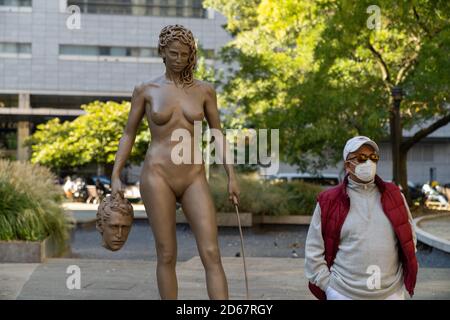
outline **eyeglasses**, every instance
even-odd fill
[[[379,161],[379,155],[375,153],[373,153],[369,155],[363,154],[358,154],[357,156],[347,159],[347,161],[348,161],[352,160],[357,159],[358,162],[361,163],[365,162],[369,159],[376,163]]]

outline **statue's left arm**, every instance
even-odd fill
[[[213,86],[209,84],[204,84],[206,98],[204,106],[206,120],[207,120],[210,129],[216,129],[214,136],[215,136],[216,152],[219,152],[219,156],[223,164],[228,177],[228,186],[229,200],[235,204],[239,204],[239,197],[240,193],[235,172],[233,167],[234,163],[227,163],[227,159],[231,159],[231,157],[227,157],[229,150],[228,144],[222,131],[217,103],[217,97],[216,92]]]

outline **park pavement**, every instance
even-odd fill
[[[74,299],[78,300],[93,299],[111,299],[115,300],[130,299],[144,300],[149,299],[159,299],[155,275],[156,261],[118,260],[59,259],[49,259],[43,264],[0,264],[0,299]],[[247,264],[249,276],[250,298],[259,300],[282,299],[315,299],[309,292],[304,275],[304,259],[296,258],[266,258],[248,257]],[[414,299],[450,299],[450,268],[420,268],[418,276],[418,281]],[[184,262],[178,263],[177,269],[180,299],[207,299],[203,267],[198,256]],[[223,263],[227,277],[231,299],[245,299],[245,285],[241,258],[225,257]],[[69,276],[66,269],[72,265],[77,265],[80,269],[81,274],[80,289],[68,289],[66,283]]]
[[[90,299],[159,299],[155,275],[156,261],[87,259],[49,259],[43,264],[16,264],[6,263],[0,264],[0,299],[75,299],[79,300]],[[314,299],[308,289],[304,273],[304,258],[269,258],[247,257],[247,263],[251,299],[265,300],[276,299]],[[420,268],[414,299],[450,299],[450,268]],[[180,299],[207,299],[203,267],[198,256],[187,261],[178,263],[177,268]],[[245,283],[241,258],[223,257],[223,264],[227,277],[231,299],[245,299]],[[99,205],[68,203],[66,209],[72,211],[76,222],[87,223],[95,220],[95,211]],[[70,275],[66,270],[73,265],[79,266],[81,274],[81,289],[68,289],[66,283]],[[133,204],[136,218],[146,219],[144,205]]]

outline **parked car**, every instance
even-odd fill
[[[137,202],[141,200],[139,185],[139,181],[135,184],[127,185],[123,184],[125,198],[126,198],[132,202]],[[105,176],[92,176],[88,178],[89,184],[96,185],[95,181],[98,179],[103,186],[104,186],[106,190],[105,195],[112,193],[111,192],[111,180],[109,177]]]
[[[137,202],[141,201],[140,189],[139,182],[135,183],[137,184],[130,185],[126,185],[124,189],[124,196],[131,202]]]
[[[91,176],[87,177],[87,183],[91,185],[95,185],[96,184],[96,180],[99,180],[101,184],[105,186],[108,189],[110,189],[111,184],[111,180],[109,177],[102,175],[100,176]]]
[[[422,189],[422,185],[418,184],[414,184],[412,181],[408,181],[407,183],[410,196],[412,201],[419,200],[423,200],[424,196],[423,190]],[[384,180],[387,182],[392,182],[392,180]]]

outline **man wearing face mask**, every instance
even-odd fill
[[[376,173],[376,168],[379,158],[379,149],[377,144],[366,136],[357,136],[347,141],[343,153],[346,175],[343,182],[337,186],[319,194],[318,201],[308,232],[305,248],[305,272],[311,292],[319,299],[338,300],[365,299],[378,299],[401,300],[405,298],[404,289],[413,296],[418,268],[416,257],[416,238],[408,205],[399,188],[394,184],[383,181]]]

